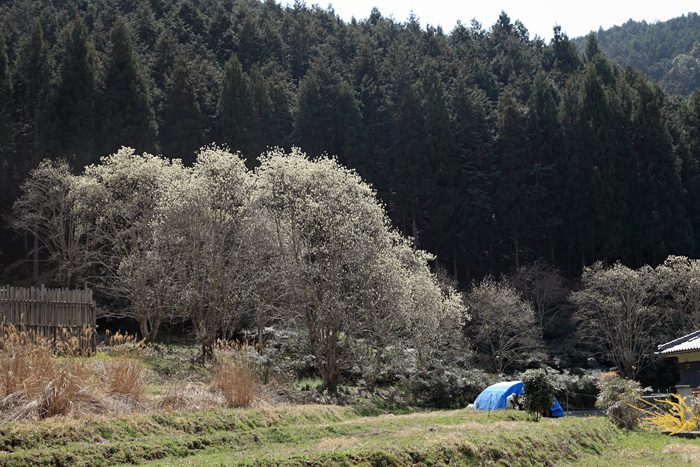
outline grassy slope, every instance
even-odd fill
[[[351,409],[331,406],[281,406],[270,408],[193,413],[175,413],[72,420],[51,420],[39,423],[10,424],[0,428],[0,465],[106,465],[154,462],[159,465],[332,465],[358,464],[379,465],[451,464],[472,465],[633,465],[681,465],[698,458],[698,443],[659,436],[636,433],[629,435],[619,432],[603,419],[562,419],[530,423],[519,413],[489,413],[466,410],[361,417]]]

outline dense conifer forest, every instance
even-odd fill
[[[600,47],[606,56],[623,67],[630,66],[643,72],[650,78],[659,83],[669,92],[689,96],[700,84],[700,72],[698,66],[700,58],[700,18],[697,13],[691,13],[662,22],[649,23],[630,20],[622,25],[605,30],[600,29],[596,33]],[[585,46],[585,38],[576,38],[574,42],[581,52]]]
[[[332,154],[374,186],[395,225],[419,246],[437,255],[437,262],[461,280],[506,271],[544,257],[572,278],[598,259],[611,264],[618,259],[633,267],[661,262],[670,254],[696,255],[700,241],[700,204],[698,178],[700,94],[687,100],[664,92],[639,70],[618,68],[603,52],[596,35],[589,37],[582,54],[558,27],[550,40],[532,39],[525,26],[502,13],[493,25],[461,24],[449,32],[420,23],[417,17],[398,22],[373,9],[366,19],[344,23],[332,11],[299,3],[286,9],[274,2],[185,0],[41,2],[25,0],[5,3],[0,11],[3,33],[0,56],[0,143],[3,213],[7,213],[25,176],[44,158],[67,158],[75,172],[124,146],[193,162],[196,149],[212,141],[242,152],[251,166],[265,148],[298,146],[310,155]],[[17,241],[3,247],[4,263],[11,263],[25,252]]]
[[[37,280],[73,285],[71,274],[44,276],[55,257],[38,242],[29,212],[45,219],[52,213],[33,213],[31,175],[37,188],[90,179],[108,185],[110,167],[135,163],[170,168],[168,159],[179,159],[196,173],[199,148],[212,143],[240,152],[247,167],[241,179],[271,170],[259,155],[273,148],[289,152],[296,146],[313,160],[327,153],[371,184],[394,229],[412,239],[412,245],[435,255],[430,267],[457,290],[471,288],[463,304],[472,319],[463,332],[477,348],[482,364],[497,373],[544,361],[561,368],[590,365],[589,354],[607,355],[605,362],[632,377],[651,364],[653,345],[698,325],[700,309],[690,293],[700,266],[696,261],[700,248],[700,93],[687,85],[670,85],[662,66],[627,58],[633,67],[622,68],[614,62],[621,54],[610,48],[631,25],[587,36],[581,50],[556,26],[550,39],[532,38],[525,25],[502,12],[493,25],[459,24],[451,31],[423,24],[414,16],[400,22],[373,9],[366,18],[344,22],[331,10],[298,2],[286,8],[271,0],[161,0],[45,2],[22,0],[6,2],[0,7],[0,209],[4,220],[0,247],[4,281],[19,283]],[[613,356],[626,353],[602,341],[596,302],[632,285],[639,288],[637,309],[654,313],[640,339],[645,345],[632,351],[640,360],[617,361]],[[518,339],[508,364],[488,347],[490,323],[497,318]],[[146,259],[134,258],[132,263],[113,263],[115,277]],[[138,317],[145,337],[150,331],[152,317]],[[97,238],[93,247],[125,240],[105,237]],[[143,190],[139,207],[152,203],[150,191]],[[121,146],[165,158],[138,157]],[[697,22],[697,15],[688,15],[677,22]],[[130,197],[129,186],[114,202]],[[607,304],[624,315],[625,305]],[[37,251],[36,261],[25,261],[30,251]],[[187,197],[174,193],[172,206]],[[677,39],[681,51],[691,42]],[[581,286],[570,298],[571,283]]]

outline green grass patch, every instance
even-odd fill
[[[525,414],[518,412],[487,412],[467,410],[421,412],[404,415],[388,414],[363,418],[353,408],[334,406],[278,406],[253,409],[236,409],[189,413],[165,413],[107,418],[73,419],[55,419],[34,423],[13,423],[0,427],[0,466],[94,465],[99,466],[142,463],[158,465],[257,465],[280,466],[343,465],[399,466],[420,465],[686,465],[700,453],[700,446],[692,441],[640,432],[626,433],[618,430],[604,418],[579,418],[549,419],[536,423],[527,421]]]

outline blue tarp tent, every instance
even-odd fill
[[[477,398],[474,403],[474,408],[482,410],[506,409],[506,398],[512,394],[521,394],[523,391],[523,383],[520,381],[507,381],[492,385],[485,389]],[[564,417],[563,409],[555,398],[554,405],[551,410],[553,417]]]

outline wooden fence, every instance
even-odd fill
[[[78,338],[81,350],[94,352],[96,348],[96,324],[95,307],[91,290],[48,289],[43,286],[39,288],[8,287],[0,287],[0,323],[10,324],[27,331],[33,332],[42,337],[52,339],[56,342],[63,340],[65,336]]]

